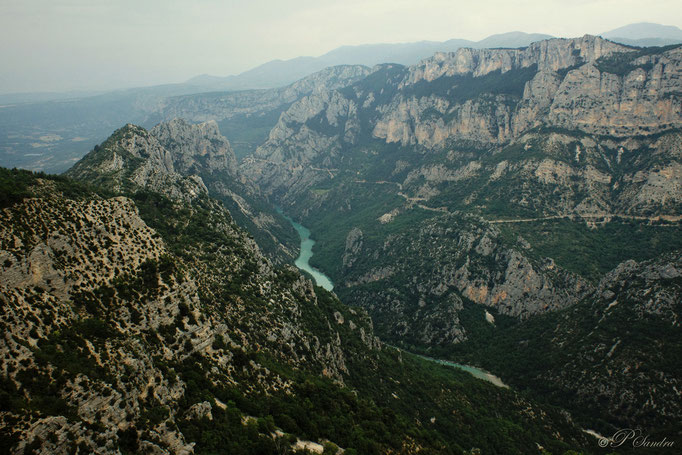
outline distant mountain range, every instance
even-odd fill
[[[273,60],[240,74],[224,77],[205,75],[195,77],[186,82],[191,85],[209,87],[213,90],[237,90],[281,87],[327,67],[338,65],[361,65],[372,66],[382,63],[397,63],[405,65],[411,65],[438,52],[453,52],[461,48],[516,48],[528,46],[530,43],[554,37],[546,34],[517,32],[492,35],[478,42],[464,39],[453,39],[441,42],[429,41],[390,44],[386,43],[339,47],[319,57],[299,57],[288,60]],[[628,25],[600,34],[604,38],[623,44],[642,47],[651,46],[663,46],[671,44],[682,43],[682,30],[675,26],[669,26],[651,23],[637,23]]]
[[[386,43],[339,47],[319,57],[299,57],[288,60],[274,60],[240,74],[224,77],[205,75],[198,76],[187,81],[186,84],[207,86],[215,90],[237,90],[281,87],[330,66],[358,64],[372,66],[382,63],[397,63],[405,65],[411,65],[438,52],[453,52],[463,47],[478,48],[514,48],[526,46],[533,42],[551,38],[551,35],[519,32],[491,35],[481,41],[472,41],[464,39],[453,39],[442,42],[426,41],[390,44]]]
[[[61,173],[120,125],[131,122],[150,127],[162,120],[173,118],[165,115],[178,109],[178,116],[196,122],[207,120],[200,115],[188,115],[195,110],[191,100],[177,100],[178,96],[202,94],[195,100],[198,104],[234,114],[234,107],[253,101],[252,97],[269,101],[264,104],[268,109],[260,110],[257,118],[261,125],[258,135],[251,129],[242,128],[237,119],[222,114],[214,116],[222,132],[230,137],[237,155],[241,157],[254,151],[267,135],[287,103],[295,102],[303,92],[308,94],[311,87],[295,86],[288,90],[287,85],[330,67],[346,63],[371,67],[378,63],[389,62],[409,65],[428,57],[439,51],[455,51],[460,48],[516,48],[528,46],[531,42],[546,39],[548,35],[514,32],[492,36],[477,42],[455,38],[444,42],[424,41],[413,43],[343,46],[318,57],[300,57],[285,61],[272,61],[235,76],[219,77],[206,75],[196,77],[184,83],[120,90],[97,94],[90,92],[0,94],[0,165]],[[664,45],[675,41],[682,42],[682,30],[676,27],[644,23],[629,25],[601,34],[609,39],[630,45],[646,43]],[[263,88],[278,88],[270,93],[239,93],[240,90]],[[248,117],[254,113],[241,112],[237,118],[241,121],[254,121]],[[228,96],[222,96],[225,91],[234,92]],[[271,105],[272,100],[279,100]]]
[[[623,44],[642,47],[655,46],[661,46],[682,43],[682,30],[675,26],[667,26],[658,24],[642,22],[643,23],[630,24],[601,34],[601,36],[610,40]]]
[[[170,85],[177,91],[188,94],[212,91],[229,91],[283,87],[327,67],[339,65],[359,65],[372,66],[382,63],[397,63],[405,65],[411,65],[438,52],[452,52],[465,47],[477,49],[486,48],[517,48],[527,46],[533,42],[554,37],[550,35],[517,31],[492,35],[479,41],[474,41],[463,39],[451,39],[443,42],[433,41],[424,41],[404,43],[384,43],[347,46],[342,46],[318,57],[302,56],[287,60],[273,60],[236,75],[224,76],[217,76],[205,74],[194,77],[183,83]],[[663,46],[671,44],[682,43],[682,29],[677,27],[643,22],[628,25],[600,34],[604,38],[623,44],[642,47],[651,46]],[[55,100],[82,98],[104,92],[93,93],[79,92],[57,93],[38,93],[0,94],[0,105],[41,102]]]

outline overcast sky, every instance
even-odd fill
[[[105,89],[179,82],[204,73],[222,76],[236,74],[273,59],[287,59],[302,55],[317,56],[342,45],[429,40],[440,41],[455,38],[478,40],[492,34],[515,31],[570,37],[600,33],[631,23],[643,21],[682,26],[682,2],[678,0],[474,0],[255,0],[0,0],[0,93]]]

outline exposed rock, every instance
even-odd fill
[[[362,241],[363,235],[361,230],[357,228],[353,228],[347,235],[346,240],[345,250],[343,258],[343,266],[348,268],[351,267],[356,260],[362,248],[363,243]]]
[[[192,125],[181,119],[176,119],[157,125],[149,131],[172,156],[174,168],[183,175],[227,173],[223,178],[236,178],[238,172],[236,158],[227,139],[220,134],[217,123],[213,121]]]

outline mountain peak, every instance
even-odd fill
[[[650,38],[673,39],[682,40],[682,29],[675,26],[645,22],[641,22],[623,26],[603,33],[600,35],[606,38],[617,38],[640,39]]]
[[[682,43],[682,30],[676,26],[664,25],[646,22],[631,24],[608,31],[600,34],[603,37],[613,41],[628,45],[644,47],[655,46],[663,46],[673,44]]]
[[[172,199],[181,199],[190,200],[201,194],[207,193],[207,189],[200,177],[196,176],[184,177],[176,172],[172,155],[150,132],[139,126],[130,123],[117,130],[100,145],[96,147],[64,174],[75,179],[92,183],[118,193],[144,188],[161,193]]]

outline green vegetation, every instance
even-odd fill
[[[599,71],[617,75],[621,77],[638,68],[641,68],[648,72],[653,68],[653,64],[649,62],[642,64],[635,64],[634,61],[641,57],[655,55],[659,55],[667,51],[680,47],[680,44],[673,44],[673,45],[658,47],[655,46],[642,48],[638,50],[630,52],[626,52],[614,53],[608,56],[599,58],[596,63],[596,66]]]
[[[62,176],[51,175],[40,172],[35,173],[27,170],[0,168],[0,208],[5,208],[22,201],[23,199],[36,196],[35,189],[39,184],[39,180],[44,180],[53,183],[57,192],[63,196],[68,198],[75,199],[83,198],[91,195],[97,191],[91,186],[73,181]]]
[[[523,223],[511,223],[498,225],[505,240],[510,244],[514,244],[519,235],[532,245],[530,256],[540,259],[547,257],[553,258],[558,265],[593,281],[598,281],[601,277],[620,263],[630,259],[638,261],[652,259],[672,250],[682,249],[682,227],[678,224],[653,223],[642,221],[619,219],[590,228],[583,220],[557,219]]]
[[[34,185],[38,175],[25,171],[15,169],[11,170],[0,168],[0,208],[8,207],[15,203],[20,202],[25,198],[30,197],[29,186]]]
[[[451,102],[461,104],[468,100],[476,99],[484,94],[495,95],[508,95],[519,100],[522,96],[525,84],[534,77],[537,72],[537,64],[523,68],[513,69],[503,73],[499,70],[491,72],[482,76],[465,75],[447,76],[442,76],[432,81],[421,80],[415,84],[409,85],[404,91],[405,96],[413,96],[418,98],[435,95],[445,96]]]
[[[387,235],[398,231],[416,219],[424,219],[434,215],[430,212],[420,210],[397,218],[396,222],[383,225],[376,219],[381,215],[401,206],[404,200],[395,194],[397,189],[391,184],[380,185],[369,183],[348,183],[346,186],[332,190],[328,195],[328,201],[325,205],[329,209],[324,213],[317,213],[315,217],[311,217],[304,220],[304,224],[310,227],[314,234],[315,241],[314,254],[311,260],[311,265],[326,272],[334,281],[340,278],[338,267],[341,263],[345,248],[346,237],[351,229],[356,226],[363,226],[363,235],[371,239],[383,239]],[[348,215],[338,211],[347,204],[353,207],[353,212]]]
[[[669,438],[679,435],[679,426],[674,430],[674,419],[651,412],[641,406],[650,399],[649,390],[656,388],[662,400],[671,399],[676,394],[665,378],[679,377],[679,366],[682,361],[682,349],[676,341],[681,336],[680,329],[654,314],[637,315],[639,305],[629,287],[637,289],[644,284],[630,281],[616,297],[618,303],[609,308],[610,299],[597,303],[590,299],[561,311],[536,316],[522,322],[496,316],[496,327],[469,331],[469,339],[462,344],[428,348],[429,355],[479,366],[502,377],[504,381],[540,400],[569,409],[583,427],[595,428],[603,434],[611,434],[616,429],[635,424]],[[469,303],[462,315],[464,324],[467,320],[467,313],[479,311]],[[678,279],[667,292],[679,292],[682,282]],[[629,400],[621,401],[622,394],[627,394]],[[657,345],[655,352],[650,349],[651,345]]]
[[[39,348],[35,353],[37,363],[42,366],[52,365],[57,367],[61,370],[59,376],[62,382],[67,378],[73,378],[79,374],[83,374],[91,378],[113,383],[114,381],[107,368],[99,364],[87,347],[87,342],[105,343],[109,340],[119,337],[120,333],[102,320],[89,318],[79,321],[71,326],[52,332],[48,338],[40,341]]]
[[[523,453],[537,441],[549,449],[562,454],[570,446],[547,438],[532,419],[520,423],[516,417],[523,400],[509,392],[475,379],[466,373],[441,366],[388,348],[377,357],[353,365],[348,387],[340,387],[332,381],[300,370],[291,370],[260,355],[257,360],[279,375],[294,380],[293,394],[244,395],[236,388],[221,388],[203,380],[194,372],[203,370],[195,358],[177,369],[189,386],[185,398],[188,404],[216,397],[228,405],[224,411],[214,405],[213,420],[181,420],[180,427],[189,440],[197,441],[197,454],[211,453],[229,446],[229,453],[275,453],[277,442],[269,436],[275,427],[304,439],[316,441],[328,439],[349,451],[371,455],[384,453],[388,450],[400,451],[406,440],[423,446],[422,453],[439,454],[461,453],[475,446],[485,453]],[[563,420],[555,409],[546,418],[557,423]],[[243,415],[255,416],[247,424],[242,423]],[[565,437],[581,439],[580,434],[568,433]]]

